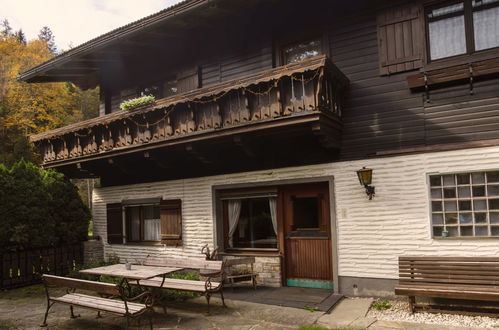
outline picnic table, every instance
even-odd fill
[[[164,282],[167,274],[184,269],[183,268],[159,266],[137,265],[133,264],[129,270],[125,264],[115,264],[113,265],[104,266],[78,271],[82,274],[101,276],[108,276],[122,279],[120,283],[123,287],[127,288],[130,293],[132,291],[128,281],[133,279],[137,284],[140,288],[140,281],[150,279],[154,277],[162,277]]]

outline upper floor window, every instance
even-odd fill
[[[322,38],[317,38],[315,39],[310,39],[296,43],[285,45],[287,46],[282,47],[282,52],[283,64],[288,64],[297,62],[302,61],[309,58],[317,56],[323,53]]]
[[[465,54],[469,54],[479,51],[492,48],[499,46],[499,0],[465,0],[448,2],[428,8],[426,13],[429,49],[430,60],[435,60],[448,57]]]
[[[499,237],[499,171],[488,171],[484,172],[464,173],[441,175],[430,175],[431,213],[433,237]]]
[[[152,95],[157,99],[161,98],[163,96],[162,83],[156,83],[151,85],[143,86],[143,87],[139,89],[139,96]]]

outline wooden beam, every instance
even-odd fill
[[[246,143],[240,135],[235,135],[233,138],[234,144],[240,148],[245,154],[247,156],[250,158],[254,158],[256,157],[256,153],[253,150],[248,144],[246,140]]]

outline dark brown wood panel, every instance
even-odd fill
[[[289,277],[302,279],[325,280],[332,280],[332,268],[330,254],[323,252],[329,250],[330,246],[330,242],[329,239],[301,239],[299,240],[290,240],[286,247],[286,255],[289,256],[286,271]]]

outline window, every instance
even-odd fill
[[[129,200],[119,203],[107,204],[107,240],[108,244],[122,244],[126,242],[156,242],[167,245],[178,246],[182,244],[182,213],[181,200],[164,200],[160,198],[144,198],[146,199]]]
[[[127,242],[157,241],[160,241],[160,209],[159,204],[134,206],[125,206],[126,230],[126,234]]]
[[[448,57],[465,54],[470,54],[474,52],[492,48],[499,46],[499,0],[466,0],[449,2],[428,8],[426,13],[430,60],[435,60]]]
[[[223,202],[225,202],[227,247],[236,249],[245,248],[270,248],[274,249],[277,248],[277,234],[276,201],[275,197],[258,197],[256,198],[230,199]]]
[[[156,83],[146,86],[145,86],[139,89],[139,96],[152,95],[157,99],[159,99],[163,96],[162,83]]]
[[[431,216],[433,236],[438,237],[446,236],[453,237],[499,237],[499,171],[437,175],[430,176]]]
[[[288,64],[297,62],[323,54],[322,43],[321,39],[317,38],[304,41],[297,43],[287,45],[282,48],[282,52],[283,64]]]

